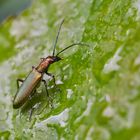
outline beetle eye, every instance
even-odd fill
[[[54,60],[56,62],[62,59],[59,57],[55,57]]]

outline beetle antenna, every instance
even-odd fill
[[[54,57],[55,51],[55,50],[58,39],[60,33],[61,27],[64,22],[64,19],[63,19],[59,27],[58,31],[54,45],[53,52],[52,56],[53,55]]]
[[[70,48],[77,45],[86,46],[90,46],[88,44],[78,43],[74,43],[70,45],[65,48],[59,52],[58,52],[56,56],[57,56],[61,53]]]

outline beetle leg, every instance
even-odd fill
[[[53,74],[46,72],[46,74],[51,77],[52,77],[54,83],[54,87],[60,92],[61,90],[58,88],[57,87],[55,77]]]
[[[35,69],[35,66],[32,66],[32,70]]]
[[[49,95],[49,93],[47,87],[47,83],[43,78],[42,82],[43,82],[45,86],[48,99],[48,101],[52,108],[53,108],[52,101],[52,99]]]
[[[36,88],[31,95],[32,97],[36,92],[37,94],[37,92]]]
[[[52,78],[54,83],[55,88],[56,87],[56,83],[55,76],[53,74],[46,72],[46,74]]]
[[[23,82],[22,83],[25,81],[21,79],[17,79],[17,88],[19,88],[19,82]]]
[[[34,108],[31,108],[29,114],[29,121],[31,121],[32,113],[33,115]]]
[[[47,83],[43,78],[42,82],[44,83],[46,90],[47,95],[49,98],[49,93],[47,87]]]

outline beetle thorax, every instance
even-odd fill
[[[43,58],[39,65],[38,65],[36,69],[40,72],[44,72],[47,71],[48,68],[50,64],[52,64],[54,62],[52,58],[50,57],[46,57],[48,58]]]

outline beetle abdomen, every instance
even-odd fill
[[[24,104],[31,94],[36,88],[37,86],[40,82],[42,78],[42,74],[40,73],[34,68],[24,81],[18,90],[14,98],[13,104],[13,108],[15,108],[15,109],[20,107]]]

